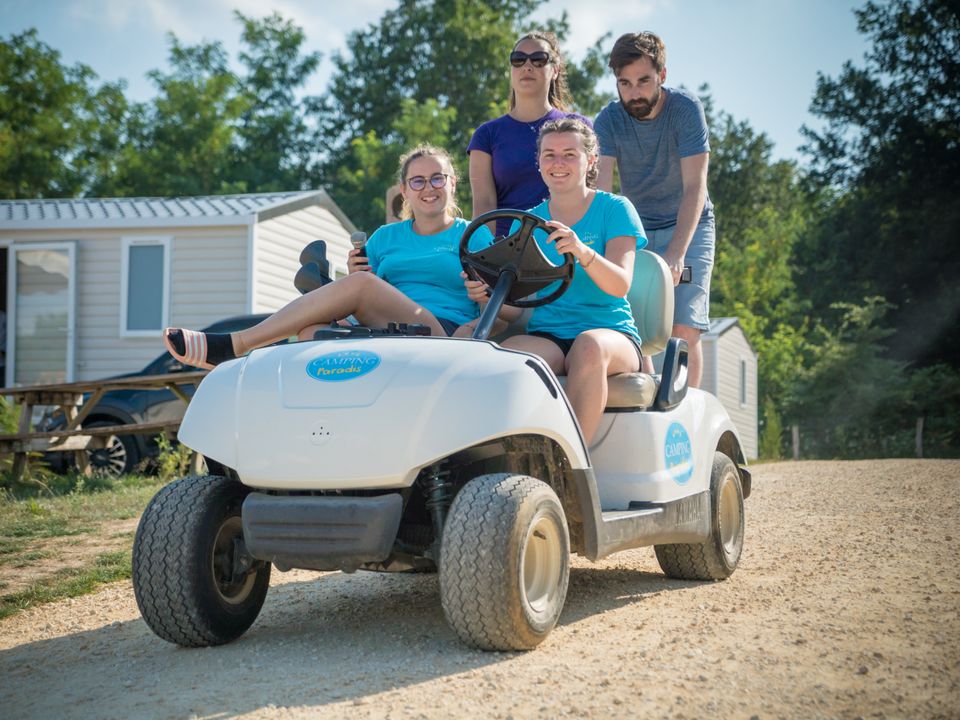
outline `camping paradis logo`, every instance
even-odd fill
[[[337,382],[355,379],[371,372],[379,366],[381,359],[379,355],[373,352],[362,350],[348,350],[326,354],[316,358],[309,362],[305,369],[308,375],[318,380],[330,382]]]
[[[676,483],[683,484],[690,479],[693,469],[692,447],[688,433],[681,424],[675,422],[670,425],[666,434],[664,450],[665,463],[668,471]]]

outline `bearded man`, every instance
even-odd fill
[[[685,339],[689,347],[689,385],[699,388],[702,372],[701,332],[709,330],[709,290],[714,259],[715,227],[713,207],[706,190],[710,147],[705,114],[700,100],[687,90],[663,87],[666,76],[666,51],[663,41],[651,32],[625,34],[616,41],[607,63],[616,76],[619,99],[602,108],[594,124],[600,147],[598,188],[612,193],[615,166],[619,171],[622,194],[630,199],[639,213],[649,241],[648,248],[662,256],[672,273],[675,287],[675,311],[673,335]],[[644,370],[651,373],[653,365],[646,357]]]

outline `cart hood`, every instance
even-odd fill
[[[533,355],[504,350],[493,343],[463,339],[419,337],[385,337],[367,339],[308,342],[262,349],[245,358],[220,365],[206,376],[189,406],[178,435],[182,443],[236,470],[246,485],[292,489],[332,489],[402,487],[411,484],[421,468],[456,451],[496,437],[520,433],[541,434],[556,439],[576,467],[586,467],[587,460],[579,429],[552,373]]]

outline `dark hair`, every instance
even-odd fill
[[[545,31],[531,31],[518,39],[514,46],[514,50],[523,41],[529,39],[539,41],[547,45],[551,56],[551,62],[556,68],[556,73],[550,84],[548,92],[548,102],[550,106],[566,113],[571,103],[566,78],[566,69],[562,54],[560,50],[558,37],[553,33]],[[515,91],[511,88],[510,103],[510,110],[516,106],[516,98]]]
[[[542,140],[546,135],[554,133],[574,133],[580,135],[584,151],[588,155],[594,155],[597,159],[593,166],[588,168],[586,176],[586,183],[588,187],[595,188],[599,172],[599,163],[598,140],[594,130],[582,120],[575,117],[568,117],[546,122],[541,128],[537,141],[537,155],[539,159]]]
[[[638,33],[627,33],[618,38],[611,52],[608,65],[613,70],[615,75],[619,75],[620,71],[626,66],[645,57],[650,59],[657,73],[661,73],[666,64],[666,49],[662,40],[654,33],[647,31]]]
[[[457,181],[456,169],[449,154],[444,149],[428,144],[422,144],[415,147],[403,155],[399,161],[399,170],[398,177],[401,188],[405,186],[408,170],[412,162],[422,157],[435,157],[448,166],[450,176],[453,181]],[[448,196],[446,209],[451,217],[459,217],[462,213],[456,202],[456,195],[451,186]],[[400,214],[401,219],[406,220],[412,218],[412,211],[404,198]]]

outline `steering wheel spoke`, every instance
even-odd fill
[[[552,230],[542,219],[530,213],[514,210],[497,210],[484,214],[472,221],[462,236],[460,248],[461,265],[472,280],[480,280],[493,287],[501,274],[508,270],[514,273],[516,279],[506,299],[507,303],[519,307],[534,307],[552,302],[565,292],[573,278],[574,264],[572,255],[564,254],[562,265],[555,265],[544,255],[534,236],[536,229],[549,234]],[[469,242],[475,232],[483,225],[497,219],[509,219],[520,223],[520,228],[504,237],[496,239],[492,245],[475,252],[469,252]],[[532,298],[528,297],[558,281],[560,285],[547,296]]]

